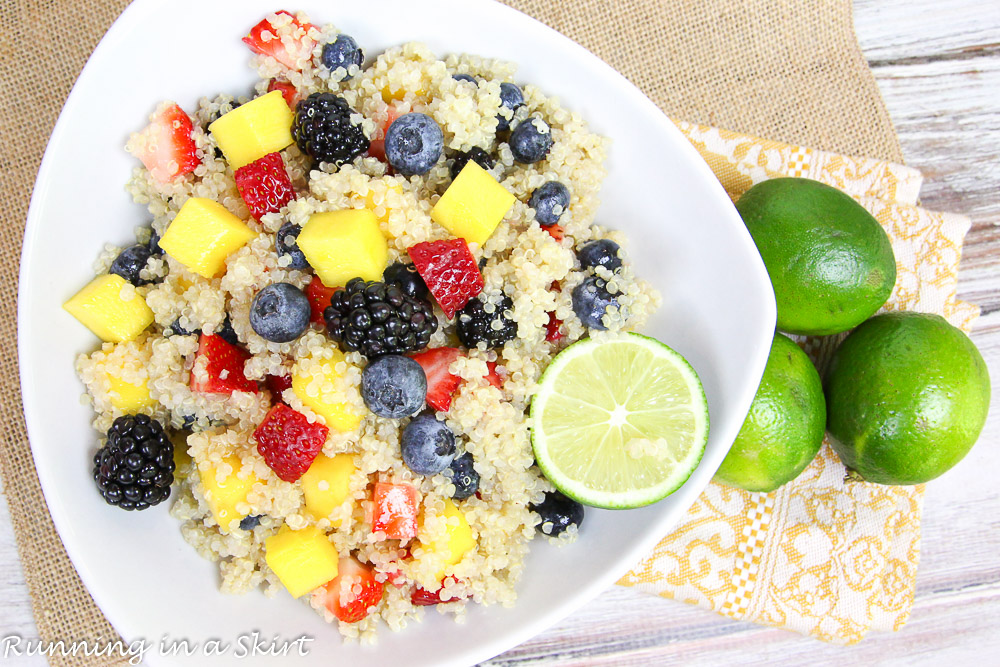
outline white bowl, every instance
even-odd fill
[[[663,292],[664,307],[645,330],[688,357],[704,383],[710,406],[711,435],[702,464],[680,490],[655,506],[624,512],[589,510],[578,543],[565,548],[533,543],[514,609],[471,607],[464,625],[429,610],[424,621],[396,634],[383,627],[377,647],[342,646],[338,632],[284,592],[275,599],[220,594],[216,566],[200,558],[183,540],[165,505],[136,514],[106,507],[94,488],[90,468],[96,440],[89,408],[78,401],[83,388],[72,370],[76,354],[96,349],[98,341],[60,306],[92,277],[91,265],[105,242],[125,243],[148,216],[122,189],[135,161],[122,150],[128,134],[141,126],[158,100],[171,99],[191,110],[200,96],[222,92],[245,94],[253,80],[241,36],[265,14],[278,8],[273,1],[139,0],[128,7],[100,43],[74,86],[49,142],[33,194],[23,248],[19,302],[19,350],[24,409],[36,465],[50,511],[69,555],[99,606],[126,641],[147,641],[150,664],[204,664],[204,643],[213,637],[227,643],[222,660],[240,662],[255,630],[261,638],[291,640],[308,634],[306,664],[464,665],[489,658],[543,630],[607,588],[672,528],[705,486],[724,457],[748,409],[763,370],[775,323],[775,307],[767,275],[747,231],[713,174],[675,127],[643,94],[593,54],[534,20],[494,2],[385,0],[376,3],[303,0],[286,8],[305,10],[317,24],[332,22],[353,35],[369,54],[405,41],[424,41],[437,53],[470,52],[519,62],[518,80],[537,84],[582,114],[596,131],[613,139],[599,222],[629,232],[628,252],[638,271]],[[189,640],[198,651],[185,659],[160,653],[163,638]],[[283,663],[288,659],[258,656],[248,662]]]

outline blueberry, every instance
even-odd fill
[[[364,53],[354,38],[341,32],[334,41],[326,44],[322,47],[321,60],[323,65],[332,71],[342,66],[346,71],[351,65],[356,65],[360,68],[364,60]],[[347,72],[342,79],[347,80],[353,76]]]
[[[136,286],[147,284],[152,281],[145,280],[140,277],[140,273],[150,257],[150,251],[146,245],[134,245],[125,249],[115,258],[110,267],[109,272],[117,275]]]
[[[147,245],[149,252],[152,256],[162,256],[163,252],[159,245],[159,243],[161,236],[156,230],[151,228],[149,239]]]
[[[402,115],[390,125],[385,137],[385,152],[387,160],[396,171],[406,176],[427,173],[436,163],[441,156],[443,148],[443,134],[439,125],[429,115],[413,112]]]
[[[401,438],[401,452],[404,463],[416,474],[431,475],[441,472],[451,464],[456,454],[454,435],[444,422],[438,421],[433,414],[422,414],[411,420],[403,430]]]
[[[475,470],[473,465],[474,461],[472,455],[466,451],[466,453],[454,459],[445,474],[451,477],[453,485],[457,488],[451,498],[458,500],[465,499],[475,494],[478,489],[480,481],[480,476]]]
[[[169,330],[171,331],[171,335],[184,336],[188,336],[193,335],[200,334],[200,331],[190,331],[186,329],[180,324],[180,320],[177,319],[170,325]]]
[[[530,164],[544,159],[551,147],[553,142],[550,128],[546,122],[540,118],[534,117],[521,122],[513,131],[511,135],[509,145],[514,158],[517,162]]]
[[[232,345],[237,346],[241,344],[241,343],[233,327],[228,313],[219,330],[214,333],[219,336],[224,340]]]
[[[275,240],[275,249],[279,257],[288,255],[291,260],[287,268],[298,269],[305,269],[309,267],[308,262],[304,254],[297,246],[297,238],[302,229],[301,227],[290,222],[286,222],[281,226],[276,235]]]
[[[240,529],[247,531],[253,530],[255,528],[260,524],[261,515],[249,515],[242,519],[239,525]]]
[[[293,340],[302,334],[308,326],[311,315],[310,301],[301,290],[288,283],[275,283],[264,288],[255,295],[251,304],[249,319],[251,326],[256,333],[268,341],[282,343]]]
[[[452,179],[455,179],[470,160],[475,162],[480,165],[483,169],[488,170],[492,169],[495,165],[493,158],[484,149],[477,147],[473,147],[469,151],[461,152],[455,155],[450,170]]]
[[[396,262],[386,268],[383,274],[383,281],[397,285],[404,293],[414,298],[428,300],[429,292],[427,285],[412,265],[401,262]]]
[[[622,265],[620,246],[610,239],[601,239],[587,242],[577,250],[577,255],[582,267],[586,269],[602,266],[611,271],[617,271]]]
[[[535,209],[535,218],[543,227],[557,224],[561,216],[569,206],[570,200],[570,193],[566,186],[557,181],[549,181],[534,190],[529,200],[529,205]]]
[[[378,358],[367,365],[362,372],[361,385],[361,393],[366,406],[375,414],[382,417],[397,419],[414,414],[423,407],[427,391],[427,383],[425,374],[420,364],[408,357],[397,355],[386,355]]]
[[[504,82],[500,84],[500,90],[501,108],[508,111],[510,118],[506,117],[503,111],[497,116],[498,124],[497,131],[505,131],[509,129],[511,120],[516,109],[524,104],[524,98],[521,90],[517,85],[510,83]]]
[[[454,74],[453,77],[455,80],[472,83],[474,85],[478,86],[478,83],[475,77],[469,74],[465,73],[460,73],[458,74]]]
[[[574,312],[585,326],[595,329],[603,330],[607,328],[601,320],[610,306],[617,306],[617,299],[608,292],[605,281],[594,276],[588,276],[585,280],[575,287],[572,293],[572,304]]]
[[[539,514],[541,521],[536,527],[539,532],[545,535],[554,537],[559,535],[572,525],[581,526],[584,516],[584,508],[582,504],[569,498],[557,491],[545,493],[545,498],[541,503],[528,505],[530,510]]]

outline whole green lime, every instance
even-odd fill
[[[987,366],[971,339],[940,316],[909,312],[879,314],[861,325],[846,338],[834,354],[825,381],[828,421],[827,426],[835,448],[843,463],[869,482],[894,485],[918,484],[936,478],[957,464],[974,445],[986,421],[991,391]]]
[[[739,200],[736,206],[756,244],[771,280],[777,302],[777,329],[786,332],[807,335],[824,335],[847,331],[873,315],[888,299],[896,280],[896,264],[888,236],[874,217],[846,193],[817,181],[801,178],[778,178],[753,185]]]
[[[824,436],[826,412],[820,377],[807,355],[793,342],[781,334],[775,334],[762,379],[747,416],[732,447],[715,475],[717,481],[749,491],[762,492],[772,491],[798,476],[817,454]]]

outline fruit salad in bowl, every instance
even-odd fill
[[[188,110],[171,100],[160,101],[125,146],[137,162],[125,189],[152,217],[126,246],[108,245],[95,263],[96,275],[64,307],[105,342],[75,361],[98,435],[91,473],[107,505],[137,511],[167,501],[187,543],[218,565],[223,593],[257,590],[303,599],[347,636],[373,640],[380,621],[395,630],[422,616],[427,605],[461,617],[469,604],[513,605],[530,543],[537,538],[569,544],[585,522],[584,502],[610,508],[647,504],[676,489],[698,465],[707,437],[707,406],[696,373],[657,341],[621,338],[643,326],[661,296],[632,269],[625,236],[595,221],[608,142],[533,82],[519,80],[513,64],[472,55],[437,55],[420,43],[406,43],[373,55],[340,27],[316,24],[303,13],[270,12],[243,37],[259,80],[244,96],[210,95]],[[597,467],[605,480],[580,471],[578,448],[619,440],[624,458]],[[581,375],[571,390],[558,385],[552,361],[565,350],[574,360],[554,366]],[[534,444],[529,407],[541,386],[551,415],[538,417]],[[633,487],[651,469],[664,478],[644,491]],[[628,353],[601,355],[593,345],[617,345]],[[624,477],[635,484],[608,493]],[[566,439],[567,420],[581,435]],[[591,469],[601,453],[583,454]],[[583,338],[590,347],[567,350]]]

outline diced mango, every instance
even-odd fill
[[[239,168],[269,154],[284,149],[294,141],[291,132],[294,115],[279,90],[275,90],[250,101],[225,114],[209,125],[209,130],[234,171]]]
[[[135,414],[146,408],[156,405],[156,401],[150,395],[147,382],[143,381],[139,384],[128,383],[113,375],[107,374],[110,382],[110,401],[114,407],[128,414]]]
[[[182,479],[186,477],[187,469],[187,465],[191,463],[192,459],[187,449],[187,435],[180,431],[173,431],[169,437],[174,447],[173,454],[173,459],[175,466],[175,479]]]
[[[445,566],[455,564],[461,561],[465,554],[475,548],[476,542],[469,524],[461,510],[449,499],[444,499],[445,508],[443,516],[449,522],[443,535],[439,533],[431,537],[429,541],[421,541],[421,545],[443,558],[444,565],[437,573],[435,579],[440,580],[445,574]],[[418,535],[424,533],[423,521],[424,517],[422,514],[418,530]]]
[[[362,417],[354,412],[353,408],[349,404],[329,398],[340,376],[335,368],[338,363],[345,360],[340,350],[333,350],[333,358],[316,363],[306,360],[295,365],[292,375],[292,389],[295,395],[310,409],[322,418],[327,426],[345,432],[356,430],[361,421]]]
[[[322,454],[318,455],[309,468],[300,479],[304,495],[306,508],[318,519],[328,517],[333,510],[343,504],[350,495],[350,480],[356,469],[353,455],[342,453],[329,458]]]
[[[293,597],[297,598],[330,581],[337,576],[339,559],[336,549],[324,533],[314,526],[295,531],[284,525],[277,534],[270,537],[265,541],[265,561]]]
[[[252,488],[259,480],[255,474],[251,472],[245,479],[237,476],[242,464],[237,456],[233,455],[223,459],[224,463],[229,464],[234,471],[224,478],[222,482],[217,481],[216,466],[210,466],[206,469],[199,468],[200,478],[205,490],[206,499],[215,519],[223,533],[228,533],[234,521],[238,522],[247,515],[237,510],[237,504],[246,502],[247,496]]]
[[[134,288],[121,277],[115,274],[105,274],[97,277],[64,304],[63,308],[75,317],[105,342],[122,342],[134,339],[153,322],[153,314],[142,296],[135,292]],[[122,296],[123,289],[128,293],[127,299]]]
[[[246,224],[220,204],[210,199],[194,197],[187,200],[168,227],[160,241],[160,247],[168,254],[193,272],[210,279],[224,272],[226,258],[256,236]]]
[[[388,261],[388,244],[380,230],[378,220],[369,209],[349,209],[314,214],[304,226],[297,239],[297,245],[326,287],[344,286],[351,278],[360,277],[368,281],[380,279]]]
[[[492,234],[514,203],[515,197],[495,180],[496,179],[473,160],[469,161],[431,210],[432,219],[457,237],[463,238],[468,242],[482,245]]]
[[[398,85],[388,84],[381,89],[381,96],[384,102],[388,104],[392,102],[404,99],[407,92],[406,88]],[[426,94],[422,86],[412,91],[416,97],[421,97]]]

